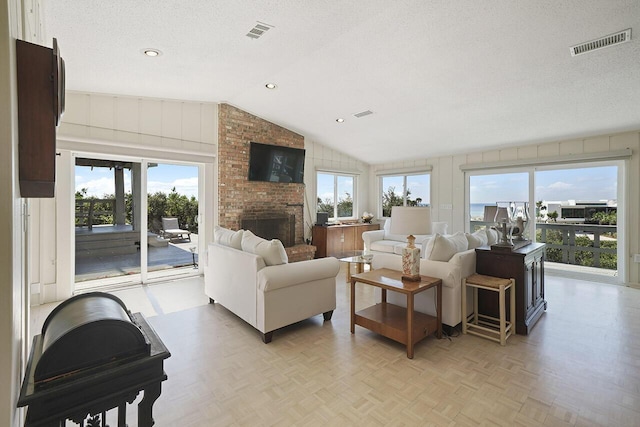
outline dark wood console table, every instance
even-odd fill
[[[516,333],[523,335],[528,334],[547,308],[547,303],[544,297],[544,271],[545,243],[533,243],[513,251],[492,250],[487,245],[476,249],[476,272],[485,275],[504,278],[514,278],[516,283]],[[495,295],[481,292],[478,297],[479,311],[497,317],[498,310],[497,301]],[[509,302],[507,302],[507,310],[509,310]]]

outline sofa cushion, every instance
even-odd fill
[[[487,237],[487,243],[488,245],[492,245],[500,242],[501,238],[502,238],[501,234],[497,229],[491,228],[486,228],[485,230]]]
[[[481,246],[486,245],[487,239],[486,232],[482,229],[471,234],[469,233],[465,233],[465,237],[467,238],[468,244],[468,249],[474,249]]]
[[[464,233],[460,232],[450,236],[444,236],[437,234],[427,242],[425,249],[425,254],[424,258],[431,260],[448,262],[456,253],[467,250],[468,246],[468,242]]]
[[[285,264],[288,264],[288,257],[281,241],[274,239],[270,241],[254,235],[251,231],[246,230],[243,232],[241,246],[243,251],[252,253],[263,258],[266,266]]]
[[[241,245],[243,233],[243,230],[236,231],[224,228],[219,226],[214,226],[214,241],[219,244],[230,247],[240,250],[242,249]]]
[[[394,247],[401,243],[393,240],[379,240],[371,243],[370,250],[374,251],[390,253],[394,253]]]

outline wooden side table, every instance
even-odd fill
[[[426,337],[435,332],[437,338],[442,338],[442,283],[440,279],[422,276],[420,281],[402,281],[402,272],[384,268],[351,276],[351,333],[355,333],[355,325],[361,326],[407,346],[407,358],[412,359],[414,354],[414,345]],[[382,292],[381,302],[355,313],[355,284],[358,282],[381,288]],[[436,302],[436,317],[414,311],[414,295],[435,287],[437,293]],[[407,298],[407,308],[402,307],[386,302],[387,290],[405,294]]]

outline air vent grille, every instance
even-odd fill
[[[353,114],[354,117],[359,118],[360,118],[373,114],[373,112],[369,110],[368,110]]]
[[[594,40],[590,41],[571,47],[570,50],[571,56],[575,56],[592,51],[631,41],[631,28],[625,30]]]
[[[248,37],[253,39],[257,39],[261,37],[265,33],[272,28],[274,28],[274,26],[261,22],[258,21],[254,26],[246,35]]]

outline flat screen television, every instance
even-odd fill
[[[249,174],[248,179],[251,181],[259,181],[293,183],[303,183],[304,173],[304,164],[305,150],[296,148],[287,147],[251,142],[250,147]]]

